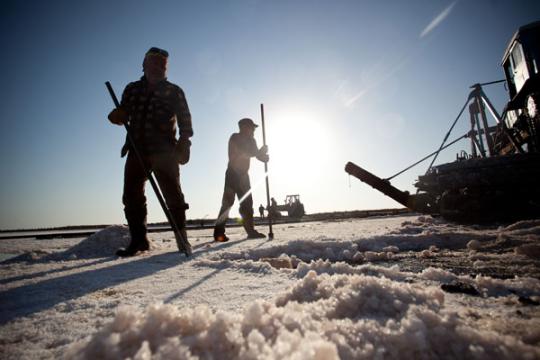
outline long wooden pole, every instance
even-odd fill
[[[268,237],[270,240],[274,238],[274,235],[272,229],[272,216],[270,205],[270,198],[269,181],[268,166],[268,162],[264,162],[266,189],[267,207],[268,211],[269,231]],[[261,111],[262,128],[263,134],[263,145],[267,146],[266,141],[265,121],[264,112],[264,105],[262,104],[260,105]]]

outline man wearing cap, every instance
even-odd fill
[[[178,86],[168,81],[166,77],[168,52],[152,46],[145,55],[143,63],[144,77],[127,85],[122,95],[121,105],[109,114],[109,120],[114,124],[121,125],[128,122],[134,143],[144,162],[145,168],[155,174],[168,207],[179,229],[185,235],[186,210],[188,206],[181,191],[179,175],[179,165],[189,162],[191,140],[193,133],[190,113],[183,90]],[[145,192],[146,175],[135,153],[131,149],[131,143],[126,140],[121,153],[122,157],[128,154],[125,165],[123,198],[124,210],[131,237],[131,241],[128,247],[117,251],[117,255],[123,257],[135,255],[139,251],[147,251],[150,247],[146,226],[147,210]],[[180,133],[179,139],[176,138],[177,125]]]
[[[230,209],[234,203],[236,195],[242,201],[240,204],[240,212],[243,222],[243,226],[246,231],[249,238],[265,238],[264,234],[260,233],[254,229],[253,216],[253,201],[251,193],[247,194],[251,189],[248,171],[250,166],[250,158],[255,157],[262,162],[266,162],[270,159],[267,153],[267,146],[263,146],[259,149],[254,138],[254,132],[257,126],[250,118],[243,118],[238,123],[240,132],[232,134],[229,140],[228,147],[228,153],[229,161],[225,176],[225,183],[224,190],[220,212],[214,228],[214,239],[220,242],[224,242],[229,240],[225,233],[225,224],[227,220]]]

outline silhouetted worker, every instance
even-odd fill
[[[278,217],[279,217],[279,213],[277,210],[277,201],[272,196],[270,207],[268,211],[268,215],[269,217],[274,219]]]
[[[145,55],[143,63],[144,77],[127,85],[122,95],[121,105],[109,114],[109,120],[118,126],[128,122],[136,148],[143,158],[146,169],[154,173],[172,216],[181,232],[186,236],[185,227],[187,205],[180,187],[179,165],[189,162],[191,141],[193,133],[190,113],[183,90],[178,86],[168,81],[166,77],[168,52],[152,46]],[[147,210],[145,192],[145,184],[147,177],[135,153],[131,149],[131,144],[126,140],[121,153],[122,157],[128,154],[125,165],[123,198],[124,210],[132,240],[126,249],[119,249],[116,254],[123,257],[135,255],[139,251],[146,251],[151,247],[147,235]],[[179,128],[180,138],[176,138],[177,123]]]
[[[246,195],[251,189],[248,171],[250,166],[250,158],[254,157],[263,162],[267,162],[269,158],[267,152],[267,146],[263,146],[259,149],[254,138],[254,132],[257,126],[250,118],[243,118],[238,123],[240,132],[232,134],[229,140],[228,147],[228,153],[229,161],[225,176],[225,184],[221,208],[214,229],[214,240],[221,242],[230,240],[225,234],[225,226],[230,209],[234,203],[236,195],[240,201],[245,196],[240,205],[240,213],[242,217],[244,228],[249,238],[265,238],[264,234],[260,233],[254,229],[253,216],[253,202],[251,194]]]
[[[261,204],[259,207],[259,213],[261,218],[264,218],[264,211],[265,209],[263,205]]]

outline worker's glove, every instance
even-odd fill
[[[112,124],[121,125],[128,123],[128,114],[122,107],[118,107],[113,110],[109,113],[108,118]]]
[[[190,153],[191,141],[187,138],[180,137],[180,138],[177,143],[175,149],[175,157],[178,163],[182,165],[183,165],[189,162],[190,157]]]
[[[259,154],[258,156],[257,154],[257,159],[263,162],[268,162],[269,160],[269,155],[267,154]]]
[[[261,161],[264,162],[268,162],[269,160],[268,150],[268,146],[267,145],[263,145],[259,150],[257,155],[256,158]]]

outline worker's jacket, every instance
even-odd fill
[[[180,87],[166,80],[159,82],[153,92],[148,91],[148,82],[144,76],[139,80],[127,85],[122,96],[121,107],[125,109],[129,116],[130,131],[138,150],[146,155],[168,152],[172,152],[176,144],[176,130],[178,125],[180,134],[185,137],[191,137],[193,133],[190,113],[184,93]],[[122,149],[122,157],[126,154],[130,148],[128,139]]]
[[[256,141],[253,137],[248,137],[244,136],[239,133],[235,133],[230,136],[228,147],[228,153],[229,159],[228,168],[234,170],[238,174],[247,173],[250,166],[250,158],[258,155],[259,152]]]

